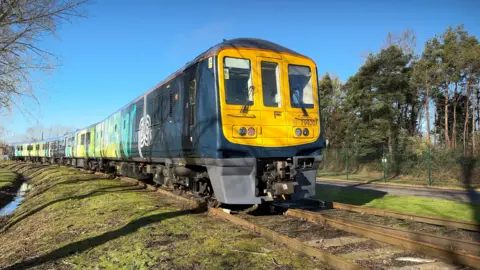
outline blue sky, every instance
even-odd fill
[[[441,34],[448,26],[462,24],[469,33],[480,38],[480,1],[444,1],[440,0],[434,1],[355,1],[287,0],[227,1],[169,1],[147,0],[137,1],[115,0],[98,0],[86,7],[89,17],[85,19],[76,19],[70,24],[64,24],[58,32],[58,38],[47,37],[42,45],[60,56],[61,66],[53,73],[44,79],[39,97],[42,104],[31,109],[41,125],[46,126],[59,125],[80,128],[101,120],[149,89],[206,49],[222,40],[240,37],[255,37],[273,41],[310,57],[317,63],[320,75],[327,71],[338,75],[342,81],[354,74],[363,62],[362,56],[370,51],[378,52],[388,32],[401,32],[407,28],[412,28],[417,36],[417,50],[421,51],[426,40],[437,34]],[[0,118],[2,123],[11,132],[6,137],[13,141],[12,134],[22,134],[30,126],[36,125],[37,121],[16,111],[12,116]]]

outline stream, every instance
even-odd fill
[[[2,208],[0,210],[0,216],[5,216],[9,215],[14,212],[13,211],[17,209],[19,205],[23,202],[24,198],[24,197],[31,187],[31,184],[27,182],[24,182],[20,187],[17,192],[15,197],[14,200],[9,203]]]

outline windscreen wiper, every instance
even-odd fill
[[[240,111],[242,113],[247,113],[248,111],[248,103],[250,102],[249,98],[251,94],[253,98],[254,87],[253,85],[249,87],[246,100]]]
[[[296,94],[298,102],[296,103],[300,104],[300,106],[302,110],[304,116],[308,117],[309,115],[305,107],[303,102],[299,97],[298,91],[294,92],[294,94],[295,96]]]

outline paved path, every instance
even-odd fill
[[[407,196],[411,196],[443,199],[461,202],[468,202],[476,204],[480,204],[480,192],[443,189],[438,189],[419,187],[398,186],[358,182],[352,181],[338,181],[317,179],[317,186],[330,188],[334,189],[338,189],[363,190],[376,193],[387,193],[392,195]]]

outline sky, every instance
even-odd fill
[[[200,1],[196,0],[169,1],[149,0],[128,1],[124,0],[97,0],[84,7],[88,15],[86,19],[76,19],[58,29],[56,37],[46,36],[41,46],[59,55],[60,65],[52,74],[42,77],[38,90],[40,105],[30,104],[33,118],[15,110],[11,116],[0,116],[0,122],[8,131],[5,136],[8,141],[14,141],[30,127],[39,124],[45,127],[58,125],[81,128],[100,121],[151,88],[208,48],[226,39],[242,37],[251,37],[269,40],[312,58],[317,63],[319,75],[329,72],[338,75],[343,82],[353,75],[363,63],[365,54],[379,51],[389,32],[400,33],[406,29],[412,29],[417,37],[417,52],[421,51],[426,40],[441,33],[448,27],[463,24],[469,33],[480,38],[480,1],[472,0],[401,1],[313,0]]]

